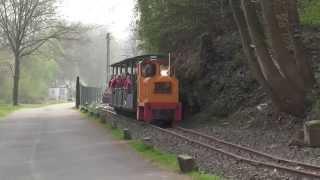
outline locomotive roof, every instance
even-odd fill
[[[147,55],[142,55],[138,56],[125,59],[119,62],[117,62],[113,64],[111,64],[111,67],[115,66],[119,66],[129,64],[136,64],[141,61],[145,60],[147,58],[153,57],[162,58],[166,58],[169,56],[162,54],[145,54]]]

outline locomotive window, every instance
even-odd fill
[[[143,64],[142,69],[142,75],[145,77],[153,77],[155,75],[156,71],[156,65],[151,63],[152,64],[147,63],[149,64]]]
[[[156,81],[155,86],[154,92],[160,94],[170,94],[172,90],[171,83],[169,82],[157,82]]]

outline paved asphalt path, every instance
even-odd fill
[[[184,180],[188,178],[154,167],[151,163],[144,159],[131,149],[125,142],[114,140],[104,127],[98,123],[90,121],[78,112],[72,109],[72,104],[65,104],[61,105],[55,105],[41,108],[21,110],[12,114],[8,117],[0,120],[0,180]]]

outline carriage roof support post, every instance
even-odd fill
[[[134,73],[134,63],[132,63],[130,64],[131,70],[131,75],[135,74]]]
[[[125,68],[126,70],[125,69],[126,72],[124,73],[128,74],[129,72],[129,66],[130,68],[129,63],[127,63]]]

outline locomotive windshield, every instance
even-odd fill
[[[153,77],[155,75],[156,71],[156,65],[152,63],[145,63],[147,64],[143,64],[142,69],[142,75],[145,77]]]

